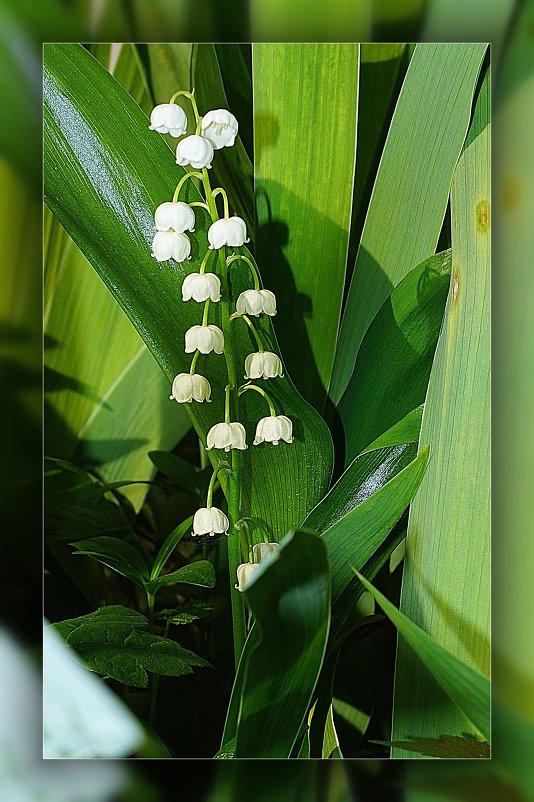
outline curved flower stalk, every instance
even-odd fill
[[[278,414],[269,395],[257,384],[239,385],[240,368],[236,362],[233,328],[237,320],[243,320],[250,330],[255,346],[244,360],[245,379],[271,380],[283,376],[281,359],[275,354],[264,350],[260,332],[249,317],[272,316],[276,315],[276,297],[271,291],[262,287],[257,267],[249,256],[235,251],[249,241],[245,223],[239,216],[230,214],[228,198],[223,187],[211,188],[208,171],[217,151],[233,145],[238,132],[238,121],[229,110],[215,109],[200,117],[193,91],[178,90],[167,103],[156,107],[151,114],[151,130],[182,137],[176,147],[176,164],[193,168],[180,178],[171,200],[161,203],[154,212],[155,231],[152,254],[159,261],[184,261],[190,257],[191,247],[189,236],[195,230],[195,205],[209,211],[211,222],[207,233],[208,245],[198,271],[187,274],[181,286],[182,300],[205,304],[201,320],[185,332],[184,352],[193,355],[189,373],[179,373],[173,381],[171,397],[179,403],[200,403],[212,400],[209,369],[213,354],[224,354],[228,379],[225,392],[224,421],[215,424],[208,433],[205,448],[209,452],[223,451],[229,462],[219,463],[212,476],[205,507],[200,507],[195,514],[191,536],[195,542],[212,542],[227,534],[231,582],[241,591],[252,573],[269,552],[278,547],[276,543],[254,543],[250,529],[241,516],[241,453],[247,449],[247,434],[241,418],[240,395],[253,389],[266,399],[270,414],[257,422],[254,445],[292,443],[292,421],[283,414]],[[246,634],[243,606],[238,594],[232,592],[232,608],[236,663],[239,658]],[[228,506],[228,514],[211,505],[215,479],[223,464],[228,474],[225,489]],[[252,286],[233,298],[228,274],[232,268],[250,272]],[[182,188],[190,178],[200,179],[205,200],[189,204],[179,199]],[[183,97],[191,103],[195,118],[195,131],[187,131],[186,113],[174,101]],[[209,308],[213,303],[218,311],[217,324],[209,322]],[[200,356],[205,362],[201,375],[195,371]],[[217,196],[223,197],[223,215],[218,214]],[[206,273],[206,266],[213,253],[215,263]]]

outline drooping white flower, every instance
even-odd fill
[[[266,559],[269,555],[279,549],[279,544],[275,542],[271,542],[269,543],[258,543],[253,546],[253,559],[254,563],[260,563]]]
[[[210,141],[215,149],[233,146],[238,130],[238,122],[234,115],[225,109],[210,110],[202,119],[201,126],[201,134]]]
[[[249,289],[239,294],[236,304],[236,311],[238,315],[247,314],[257,316],[263,313],[273,317],[276,313],[276,297],[272,291],[264,289],[261,290]]]
[[[203,354],[207,354],[213,351],[218,354],[222,353],[224,349],[224,335],[220,328],[214,325],[194,325],[187,330],[185,334],[185,353],[192,353],[196,350]]]
[[[157,231],[173,231],[182,233],[188,230],[193,232],[195,224],[195,215],[193,209],[187,204],[183,202],[164,202],[157,207],[155,214],[155,226]]]
[[[229,522],[228,518],[222,511],[215,507],[199,508],[195,513],[193,521],[192,537],[213,538],[217,535],[228,534]]]
[[[212,143],[206,137],[194,134],[182,139],[178,144],[176,150],[176,163],[181,166],[191,165],[194,168],[199,169],[205,167],[209,169],[214,155],[214,151]]]
[[[264,442],[270,442],[277,446],[281,439],[287,443],[293,443],[292,430],[292,423],[290,419],[284,415],[272,416],[261,418],[257,425],[255,438],[252,444],[258,445]]]
[[[248,241],[245,222],[239,216],[233,216],[229,218],[222,218],[213,223],[208,230],[208,239],[210,249],[217,249],[227,245],[233,247],[239,247]]]
[[[162,104],[155,106],[151,113],[150,124],[149,129],[164,134],[168,133],[175,138],[182,136],[187,131],[187,117],[184,110],[177,104]]]
[[[182,297],[184,302],[192,299],[198,302],[203,302],[209,299],[214,302],[219,302],[221,295],[221,284],[219,279],[215,274],[211,273],[199,274],[201,273],[193,273],[186,276],[182,285]]]
[[[246,588],[249,581],[252,576],[259,567],[259,563],[242,563],[237,568],[237,583],[235,587],[238,591],[243,592]]]
[[[236,422],[226,423],[222,422],[212,426],[208,433],[206,451],[214,448],[228,451],[232,448],[244,451],[247,447],[246,442],[246,432],[244,426],[240,423]]]
[[[256,352],[248,355],[245,360],[245,379],[255,379],[262,378],[267,379],[283,376],[281,360],[277,355],[271,352]]]
[[[206,378],[198,374],[180,373],[174,379],[172,385],[172,393],[170,398],[175,400],[179,403],[189,403],[193,400],[199,402],[210,401],[211,389],[209,382]]]
[[[191,248],[191,244],[186,234],[177,232],[167,231],[158,231],[154,237],[152,245],[152,255],[159,262],[165,261],[172,259],[178,262],[182,262],[190,258]]]

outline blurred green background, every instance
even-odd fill
[[[11,618],[8,623],[25,646],[32,648],[40,639],[41,565],[41,384],[42,344],[41,47],[43,41],[491,41],[494,78],[493,261],[493,619],[494,756],[492,762],[367,762],[311,765],[242,763],[199,765],[184,763],[173,765],[156,762],[145,768],[137,763],[124,780],[123,799],[167,799],[169,781],[180,794],[180,783],[193,783],[192,799],[222,802],[244,799],[341,800],[520,800],[534,798],[534,773],[530,767],[534,748],[534,635],[530,581],[534,557],[531,493],[534,477],[534,376],[534,227],[530,216],[534,206],[534,2],[433,0],[332,0],[328,3],[280,0],[63,0],[0,0],[0,167],[1,205],[0,366],[2,382],[1,488],[4,580]],[[84,782],[90,789],[91,767],[85,767]],[[2,721],[1,728],[18,727],[18,723]]]

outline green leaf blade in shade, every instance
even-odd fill
[[[429,634],[418,626],[399,610],[363,576],[357,571],[352,569],[365,588],[369,591],[410,647],[461,712],[463,721],[472,723],[485,739],[489,741],[491,728],[490,713],[490,683],[487,677],[464,663],[432,639]],[[428,706],[428,700],[425,696],[424,703]],[[415,707],[415,699],[411,700]]]
[[[421,445],[430,445],[433,460],[410,512],[400,609],[451,654],[483,674],[489,674],[490,664],[490,241],[490,97],[488,72],[480,88],[466,145],[457,165],[451,192],[452,246],[452,272],[450,293],[430,379],[421,428]],[[462,734],[467,729],[463,719],[401,641],[398,645],[392,740]],[[414,697],[428,699],[426,707],[413,706]],[[410,757],[396,748],[393,754]]]
[[[45,45],[44,74],[45,130],[45,199],[121,305],[170,381],[178,372],[190,370],[190,357],[184,354],[184,332],[199,321],[197,304],[182,303],[180,289],[185,275],[198,269],[207,245],[208,218],[202,210],[197,210],[192,259],[185,265],[158,264],[150,255],[154,228],[153,217],[156,206],[169,199],[184,170],[176,165],[173,154],[157,134],[148,131],[148,119],[124,90],[79,44]],[[273,382],[271,393],[275,402],[293,422],[295,439],[292,445],[254,447],[243,453],[243,475],[242,508],[245,514],[260,519],[273,540],[298,526],[326,491],[332,470],[332,440],[323,419],[300,397],[287,377]],[[203,442],[210,427],[224,418],[224,388],[227,381],[224,357],[211,354],[200,359],[198,369],[208,372],[214,403],[188,405],[187,412]],[[256,421],[265,414],[264,400],[243,396],[240,419],[247,431],[247,442],[253,442]],[[234,331],[237,365],[243,365],[246,356],[253,348],[246,326],[238,319]],[[236,294],[250,286],[248,274],[235,270],[231,281]],[[271,350],[278,351],[269,320],[261,323],[272,340]],[[200,195],[193,186],[187,186],[185,198],[200,201]],[[210,311],[210,323],[218,324],[220,311],[216,308]],[[113,115],[102,115],[102,108],[113,107]],[[217,456],[210,451],[210,459],[216,464]]]
[[[279,44],[253,43],[255,189],[257,208],[256,255],[264,270],[265,283],[277,296],[277,314],[274,325],[286,365],[300,393],[319,410],[323,410],[332,370],[343,296],[349,242],[355,161],[358,90],[359,44]]]
[[[176,583],[181,583],[194,585],[204,587],[213,588],[215,584],[215,572],[212,563],[207,560],[200,560],[187,564],[181,568],[167,574],[160,574],[158,578],[147,583],[147,589],[152,592],[167,584]]]
[[[164,565],[178,544],[192,526],[194,516],[190,516],[177,526],[166,538],[154,560],[150,575],[150,580],[157,580]]]
[[[485,50],[486,44],[417,44],[403,83],[382,155],[369,206],[340,329],[330,393],[333,403],[337,404],[350,381],[359,348],[370,323],[391,291],[410,270],[434,253],[444,218],[453,173],[469,125],[472,100]]]
[[[441,326],[449,285],[451,262],[450,250],[432,256],[407,274],[384,303],[368,330],[361,345],[351,379],[338,406],[338,410],[345,433],[346,465],[372,441],[416,407],[424,402],[434,354]]]
[[[416,738],[405,741],[371,741],[373,742],[431,757],[450,759],[466,758],[471,759],[483,759],[491,757],[490,745],[487,741],[483,741],[471,736],[453,736],[443,735],[438,738]]]
[[[72,544],[78,554],[88,556],[107,566],[113,570],[129,578],[141,587],[144,580],[148,579],[149,575],[147,564],[140,552],[131,544],[117,538],[103,536],[84,540],[79,540]]]
[[[255,637],[248,639],[242,658],[245,663],[244,682],[240,695],[240,706],[237,727],[235,757],[272,758],[289,758],[304,721],[322,663],[329,631],[330,593],[328,562],[325,546],[319,537],[313,533],[297,531],[283,540],[278,551],[269,558],[249,583],[245,595],[255,620]]]
[[[148,672],[169,676],[180,676],[191,674],[194,667],[208,667],[210,663],[172,640],[146,632],[147,619],[119,605],[114,605],[112,610],[102,608],[81,618],[60,622],[54,626],[59,633],[80,655],[89,669],[129,685],[146,688],[148,684]]]

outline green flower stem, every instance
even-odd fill
[[[225,387],[225,424],[229,424],[231,421],[230,402],[231,392],[232,388],[230,384]]]
[[[239,389],[238,394],[241,395],[245,392],[249,390],[254,390],[264,397],[268,404],[271,416],[276,416],[276,410],[272,401],[270,397],[265,390],[256,385],[252,384],[246,384]]]
[[[208,316],[210,301],[209,297],[205,302],[204,310],[201,325],[205,327],[208,323]]]
[[[196,350],[191,362],[190,371],[190,375],[194,375],[197,361],[200,353],[198,350]]]
[[[208,261],[209,257],[213,252],[213,251],[208,249],[202,260],[199,271],[200,275],[203,275],[205,270],[206,265]]]
[[[174,103],[176,99],[180,96],[186,97],[190,100],[196,122],[196,129],[195,133],[198,134],[201,128],[201,119],[199,113],[198,108],[194,94],[194,88],[190,93],[186,90],[180,90],[174,93],[169,102],[170,104]]]
[[[226,494],[228,505],[228,515],[230,523],[230,536],[227,540],[229,572],[234,642],[234,654],[236,670],[246,638],[246,627],[244,607],[242,595],[234,589],[238,565],[242,562],[240,532],[234,527],[240,518],[241,480],[242,466],[242,451],[235,449],[231,449],[231,468],[226,485]],[[239,420],[239,397],[237,391],[238,382],[233,335],[230,324],[231,304],[225,254],[224,249],[220,248],[218,252],[221,276],[224,280],[223,294],[219,306],[221,313],[221,327],[223,331],[225,342],[224,352],[227,366],[228,384],[230,386],[229,397],[233,403],[233,420]],[[207,169],[202,168],[202,179],[205,196],[213,222],[219,219]]]
[[[214,490],[218,475],[221,470],[229,471],[230,467],[229,463],[225,462],[221,462],[214,470],[208,487],[206,503],[206,507],[209,508],[212,506],[212,499]]]
[[[181,189],[184,184],[188,179],[196,177],[202,179],[202,174],[196,171],[192,171],[186,173],[180,180],[175,189],[173,196],[172,203],[177,203]]]
[[[218,194],[222,195],[223,199],[224,207],[224,218],[227,219],[229,218],[229,208],[228,199],[227,195],[225,191],[222,187],[217,187],[219,188],[214,189],[212,193],[213,200]]]
[[[252,273],[253,277],[254,285],[254,289],[258,291],[261,287],[260,282],[258,271],[256,267],[250,259],[244,255],[238,254],[234,254],[226,259],[227,266],[229,266],[236,261],[239,260],[243,261],[248,264]]]
[[[242,317],[247,324],[251,330],[257,346],[259,354],[264,352],[263,345],[256,328],[250,319],[246,314],[235,316],[238,317]]]

